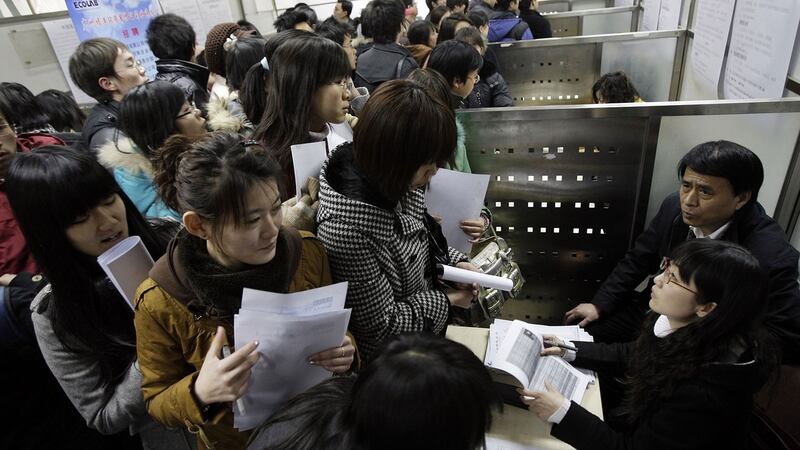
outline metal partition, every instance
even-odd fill
[[[539,0],[537,10],[542,14],[546,14],[560,12],[576,11],[580,10],[604,8],[609,7],[614,7],[614,0]]]
[[[658,152],[662,118],[714,115],[735,118],[745,114],[778,114],[778,120],[796,120],[800,111],[800,100],[720,102],[670,102],[649,104],[583,105],[468,110],[458,114],[466,131],[467,150],[473,172],[492,174],[485,204],[493,211],[495,230],[509,242],[527,282],[520,297],[504,306],[503,317],[549,323],[560,322],[564,312],[580,302],[588,301],[643,228],[648,207],[654,165]],[[776,169],[765,165],[774,182],[783,182],[787,163]],[[797,143],[796,131],[791,142],[764,143],[768,151],[781,147],[794,149]],[[781,199],[797,199],[800,186],[784,188]],[[683,132],[670,125],[668,134]],[[754,120],[750,126],[755,130],[761,125]],[[666,164],[673,168],[677,161]]]
[[[623,69],[632,79],[643,98],[647,101],[677,100],[686,36],[685,30],[651,32],[632,33],[524,41],[490,44],[499,62],[498,70],[507,81],[515,106],[527,106],[581,104],[591,103],[591,87],[601,74]]]
[[[550,23],[552,29],[553,37],[563,37],[631,32],[637,30],[640,6],[628,6],[626,7],[612,7],[569,11],[544,14]]]

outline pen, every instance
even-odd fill
[[[545,345],[548,346],[552,347],[553,346],[572,351],[577,352],[578,350],[576,347],[561,343],[554,343],[546,341],[545,340]]]

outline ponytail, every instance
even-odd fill
[[[176,188],[175,183],[177,175],[178,166],[183,155],[198,138],[194,138],[179,134],[170,137],[166,141],[157,151],[154,161],[154,184],[162,201],[171,209],[175,211],[179,211]]]
[[[250,119],[251,123],[259,123],[262,117],[266,102],[266,91],[265,89],[266,81],[269,71],[264,68],[260,62],[252,65],[245,75],[244,79],[239,90],[239,99],[244,111],[245,115]]]

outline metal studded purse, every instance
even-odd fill
[[[478,326],[499,316],[503,305],[508,300],[518,296],[525,282],[517,263],[513,261],[513,250],[507,245],[506,241],[495,233],[493,227],[489,226],[480,240],[473,245],[469,260],[477,267],[481,269],[484,273],[509,279],[514,283],[511,292],[502,291],[495,288],[481,288],[479,294],[477,303],[470,309],[469,322],[463,325]]]

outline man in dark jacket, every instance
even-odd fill
[[[639,236],[634,246],[618,264],[589,303],[582,303],[565,314],[566,322],[578,322],[599,342],[623,342],[636,339],[647,307],[652,276],[658,273],[661,261],[675,247],[688,239],[701,238],[722,239],[742,245],[758,259],[770,278],[764,326],[781,344],[786,362],[800,361],[800,291],[798,287],[798,251],[791,246],[784,232],[757,201],[757,195],[763,181],[763,167],[758,157],[746,148],[726,140],[699,144],[683,157],[679,166],[681,185],[679,192],[668,195],[646,230]]]
[[[486,17],[490,19],[494,17],[498,12],[494,10],[497,0],[478,0],[470,3],[469,8],[470,13],[479,11],[485,13]]]
[[[518,18],[519,4],[519,0],[496,0],[495,11],[494,16],[490,16],[489,27],[489,42],[501,42],[506,41],[529,40],[534,38],[527,23]]]
[[[144,69],[123,43],[109,38],[93,38],[80,43],[70,58],[69,67],[70,77],[77,86],[87,94],[98,101],[89,114],[82,128],[82,136],[85,145],[94,152],[118,135],[117,117],[119,113],[119,103],[129,90],[148,81]]]
[[[552,37],[552,29],[548,19],[542,16],[537,10],[538,4],[538,0],[520,0],[520,10],[519,17],[527,23],[533,35],[536,39],[551,38]]]
[[[503,107],[512,106],[513,102],[509,92],[507,84],[501,74],[497,72],[495,64],[489,59],[484,57],[482,66],[479,72],[479,80],[474,86],[470,94],[465,98],[466,108]],[[455,39],[466,43],[474,48],[483,56],[485,55],[486,47],[485,43],[479,31],[471,26],[460,30],[455,34]]]
[[[370,5],[369,16],[363,20],[369,20],[369,29],[372,35],[374,45],[358,56],[354,82],[357,87],[365,87],[371,92],[384,82],[396,79],[404,79],[415,69],[419,67],[416,61],[408,51],[396,42],[405,16],[403,4],[396,0],[374,0]]]
[[[195,59],[196,37],[192,26],[182,17],[172,14],[163,14],[153,19],[147,29],[147,42],[153,54],[157,57],[156,66],[157,71],[156,80],[163,80],[171,82],[182,89],[188,102],[206,113],[209,94],[207,88],[209,73],[207,68],[194,63]]]

